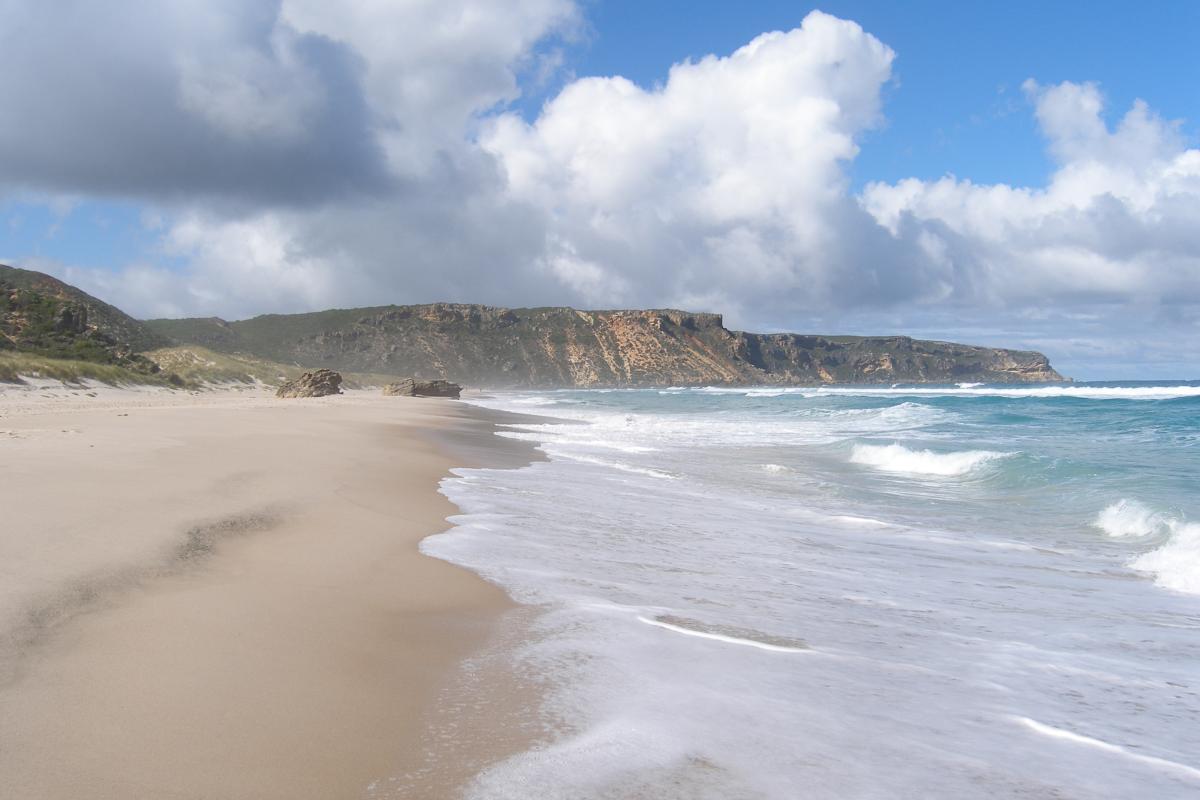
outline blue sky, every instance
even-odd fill
[[[1110,102],[1111,117],[1141,97],[1168,119],[1182,119],[1192,142],[1200,131],[1200,2],[1135,3],[1098,0],[1083,2],[1008,0],[1002,2],[931,0],[884,2],[833,0],[817,4],[771,0],[737,3],[714,0],[598,0],[586,6],[592,30],[584,45],[569,52],[566,65],[578,75],[624,75],[647,87],[663,80],[671,64],[711,53],[727,54],[763,31],[794,29],[813,8],[856,21],[897,52],[894,82],[885,92],[886,127],[867,134],[853,171],[856,181],[936,178],[948,172],[980,182],[1041,185],[1051,165],[1019,86],[1029,77],[1047,85],[1065,80],[1100,83]],[[522,109],[528,114],[545,97],[531,97]]]
[[[583,6],[587,28],[565,48],[564,73],[542,87],[533,86],[514,104],[527,117],[534,117],[542,103],[571,76],[623,75],[648,88],[663,81],[671,64],[713,53],[726,55],[764,31],[794,29],[813,8],[855,21],[897,51],[896,77],[885,93],[886,125],[865,135],[851,174],[857,186],[872,180],[895,181],[908,177],[931,179],[950,173],[979,182],[1040,186],[1052,167],[1019,85],[1029,77],[1048,84],[1066,80],[1099,82],[1108,98],[1110,118],[1140,97],[1167,118],[1184,121],[1183,132],[1195,143],[1200,124],[1200,2],[1171,2],[987,2],[830,0],[819,4],[775,0],[735,3],[719,0],[591,0]],[[78,265],[115,268],[138,258],[170,260],[155,248],[156,231],[146,229],[138,201],[81,200],[58,210],[36,203],[8,203],[0,251],[15,260],[36,256]]]
[[[1200,137],[1200,2],[866,2],[519,0],[504,9],[476,0],[399,4],[384,10],[356,0],[180,3],[165,10],[117,0],[91,23],[98,35],[73,40],[89,26],[50,6],[19,0],[0,39],[11,57],[0,100],[23,123],[0,136],[0,259],[62,275],[139,315],[218,314],[230,317],[340,305],[446,299],[504,304],[683,305],[722,311],[738,326],[854,333],[897,332],[1039,348],[1082,377],[1200,375],[1200,247],[1184,222],[1195,206],[1192,153]],[[733,147],[779,123],[793,129],[766,130],[764,147],[794,154],[796,169],[712,167]],[[691,198],[747,176],[792,182],[787,188],[695,210]],[[785,111],[815,98],[842,108],[840,120],[757,115],[765,102]],[[788,59],[827,47],[854,78],[843,86],[816,67]],[[669,69],[685,61],[692,81],[712,81],[714,114],[705,115],[706,98],[667,84]],[[791,32],[774,50],[739,64],[725,58],[769,30]],[[851,136],[859,152],[805,161]],[[637,238],[596,226],[625,215]],[[994,204],[1007,233],[998,234],[978,209]],[[641,93],[581,78],[627,77]],[[617,198],[606,181],[616,165],[628,167]],[[773,64],[781,71],[780,86],[755,85]],[[851,118],[849,109],[875,104],[877,119]],[[653,175],[687,176],[690,194]],[[738,80],[758,99],[739,106]],[[717,69],[695,67],[709,54],[724,60]],[[729,134],[728,118],[742,114],[742,134]],[[896,54],[890,62],[872,47],[880,42]],[[662,117],[676,126],[647,132]]]

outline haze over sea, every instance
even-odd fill
[[[1009,386],[780,388],[530,392],[497,395],[477,402],[488,407],[549,415],[567,422],[512,426],[500,435],[537,442],[550,459],[516,470],[459,469],[442,491],[463,510],[451,532],[425,540],[425,552],[468,566],[543,609],[527,642],[495,655],[551,686],[543,712],[546,744],[489,769],[476,781],[475,797],[884,798],[907,797],[1195,798],[1200,790],[1200,382]]]

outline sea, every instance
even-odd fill
[[[521,712],[537,744],[482,770],[467,794],[484,798],[1200,798],[1200,382],[1124,383],[1036,386],[948,385],[799,388],[697,388],[512,392],[471,401],[485,407],[547,417],[502,427],[499,436],[532,442],[547,458],[519,469],[458,469],[441,490],[461,511],[448,532],[424,540],[425,552],[477,571],[535,611],[524,632],[489,655],[538,683],[541,699]]]

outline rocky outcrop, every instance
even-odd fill
[[[443,380],[436,380],[422,381],[408,378],[384,386],[383,391],[384,396],[416,396],[460,398],[462,387],[458,384]]]
[[[276,396],[282,398],[319,397],[340,394],[341,390],[342,376],[337,372],[327,369],[319,369],[313,372],[305,372],[300,377],[284,383],[277,389]]]
[[[968,381],[999,383],[1058,382],[1063,380],[1041,353],[981,347],[945,342],[916,340],[909,337],[828,337],[791,334],[738,334],[749,362],[784,383],[807,383],[815,375],[820,383],[950,383]]]
[[[149,374],[158,372],[158,365],[138,354],[140,350],[165,344],[166,339],[153,333],[140,322],[78,289],[42,273],[0,265],[0,349],[24,352],[45,357],[114,365],[137,372]]]
[[[232,323],[213,319],[161,320],[148,323],[158,334],[228,352],[246,353],[281,363],[296,363],[356,372],[411,376],[417,380],[439,379],[497,388],[626,386],[931,382],[1054,382],[1064,380],[1040,353],[892,337],[862,337],[747,333],[725,329],[721,315],[673,310],[584,311],[561,307],[518,309],[441,303],[425,305],[336,310],[297,315],[269,315]]]
[[[98,336],[127,352],[141,352],[170,344],[168,338],[154,332],[145,324],[75,287],[43,273],[16,268],[0,264],[0,317],[14,316],[8,331],[22,329],[31,334],[46,330],[65,335],[87,335]]]

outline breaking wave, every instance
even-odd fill
[[[1165,532],[1171,521],[1168,517],[1151,509],[1135,500],[1123,499],[1101,510],[1091,525],[1103,531],[1109,536],[1115,538],[1141,538]]]
[[[959,384],[951,387],[857,387],[853,386],[837,387],[819,387],[812,390],[813,396],[847,395],[852,396],[929,396],[994,397],[1017,398],[1072,398],[1098,400],[1163,400],[1200,397],[1200,385],[1152,386],[1117,386],[1067,385],[1011,387]]]
[[[1143,553],[1128,562],[1128,567],[1154,575],[1155,584],[1168,589],[1191,594],[1200,594],[1200,523],[1192,523],[1155,510],[1135,500],[1123,499],[1104,508],[1091,523],[1110,537],[1120,539],[1141,539],[1154,538],[1161,542],[1156,548]]]
[[[965,475],[988,463],[1012,454],[994,451],[976,450],[941,453],[929,450],[913,450],[898,444],[884,445],[855,445],[851,457],[852,462],[888,472],[950,477]]]
[[[799,785],[822,797],[856,797],[871,785],[938,799],[989,795],[1190,798],[1200,749],[1200,699],[1184,689],[1195,671],[1196,602],[1200,600],[1200,508],[1196,501],[1200,385],[974,386],[931,387],[728,387],[539,393],[550,401],[517,402],[535,393],[498,393],[479,404],[555,418],[515,421],[501,435],[533,442],[548,456],[525,468],[457,470],[442,491],[462,509],[451,532],[425,539],[422,551],[476,570],[531,606],[487,657],[537,680],[543,706],[517,710],[541,745],[486,770],[464,796],[483,798],[793,798]],[[461,716],[492,702],[480,655],[464,671],[472,688],[450,711],[436,739],[475,753]],[[886,714],[870,698],[886,693]]]
[[[1166,542],[1159,547],[1133,559],[1128,565],[1132,568],[1153,574],[1157,585],[1165,588],[1190,594],[1200,594],[1200,524],[1169,520],[1166,524],[1169,534]]]

